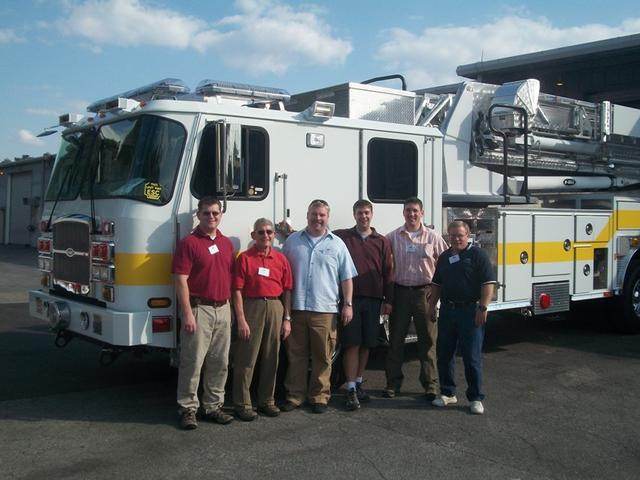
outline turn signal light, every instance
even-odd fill
[[[96,261],[108,262],[112,260],[113,254],[113,244],[106,242],[93,242],[91,248],[91,255],[93,260]]]
[[[167,308],[171,306],[171,301],[169,298],[165,297],[159,297],[155,298],[149,298],[147,303],[148,307],[153,308]]]

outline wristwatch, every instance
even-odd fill
[[[343,306],[352,307],[353,305],[351,301],[345,301],[343,304]]]
[[[287,315],[282,318],[286,321],[290,321],[291,320],[291,316]]]
[[[477,311],[482,312],[486,312],[487,310],[487,306],[485,305],[478,305],[477,307]]]

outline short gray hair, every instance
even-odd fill
[[[465,230],[466,234],[470,234],[470,230],[469,225],[465,222],[461,220],[456,220],[449,223],[449,224],[447,228],[447,232],[450,232],[451,229],[458,228],[462,228]]]
[[[257,231],[259,226],[266,225],[270,226],[274,229],[274,225],[272,221],[266,218],[261,217],[256,220],[253,225],[253,231],[255,232]]]

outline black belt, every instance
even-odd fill
[[[477,300],[459,301],[457,301],[441,299],[441,305],[446,306],[453,309],[471,306],[477,304]]]
[[[414,290],[421,290],[426,288],[430,286],[431,285],[426,284],[414,286],[407,286],[396,283],[395,282],[395,286],[400,288]]]
[[[218,301],[214,300],[205,299],[205,298],[190,296],[190,303],[191,307],[195,307],[199,305],[212,306],[218,308],[223,306],[227,304],[227,300]]]

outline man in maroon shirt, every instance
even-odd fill
[[[196,414],[200,405],[197,394],[201,373],[203,380],[203,389],[201,410],[202,418],[221,424],[232,422],[233,417],[223,412],[224,390],[227,377],[231,319],[229,301],[231,294],[231,271],[234,257],[232,243],[217,229],[222,218],[221,201],[211,197],[204,197],[199,201],[197,215],[200,224],[178,244],[174,257],[172,271],[175,276],[176,293],[180,309],[182,325],[180,340],[180,360],[177,393],[181,428],[188,430],[197,428]]]
[[[278,416],[280,412],[274,401],[274,396],[280,344],[280,334],[285,340],[291,331],[290,305],[291,301],[292,278],[291,269],[287,257],[271,248],[275,233],[273,224],[269,219],[261,218],[255,221],[251,237],[256,242],[254,246],[239,255],[236,260],[232,282],[234,308],[236,316],[239,340],[236,346],[234,361],[233,386],[233,398],[236,416],[243,421],[252,421],[257,415],[253,410],[249,388],[251,384],[258,355],[260,355],[259,380],[257,394],[259,412],[270,417]]]
[[[340,339],[344,349],[343,363],[347,381],[347,392],[346,408],[351,411],[360,408],[360,402],[369,402],[369,395],[362,389],[363,377],[369,354],[369,349],[377,345],[380,313],[390,315],[393,292],[393,264],[390,243],[385,237],[379,234],[370,225],[373,215],[373,206],[368,200],[357,200],[353,206],[353,213],[356,223],[353,228],[333,231],[345,242],[359,275],[353,279],[353,320],[342,328]]]

